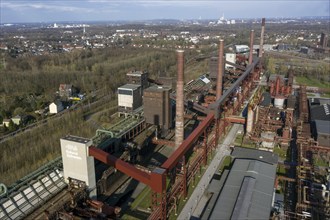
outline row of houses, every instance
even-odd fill
[[[9,119],[3,119],[2,126],[10,127],[9,126],[11,121],[14,122],[12,123],[18,126],[24,122],[26,117],[27,116],[16,115],[16,116]]]
[[[60,84],[58,93],[61,99],[72,99],[73,96],[78,96],[77,92],[78,90],[73,85],[69,84]],[[36,110],[35,113],[38,114],[43,114],[47,113],[49,108],[49,114],[56,114],[64,110],[64,108],[69,105],[65,103],[60,100],[57,100],[53,102],[47,108],[40,110]],[[26,123],[28,118],[29,118],[28,115],[16,115],[15,117],[3,119],[3,121],[1,125],[4,126],[9,127],[11,120],[15,125],[19,126]],[[77,98],[73,100],[81,100],[81,95],[80,97],[75,97]]]

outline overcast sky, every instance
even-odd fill
[[[330,16],[330,0],[297,0],[293,1],[287,0],[263,0],[251,1],[245,0],[239,1],[233,0],[231,1],[217,0],[206,1],[202,0],[64,0],[60,1],[56,0],[0,0],[1,9],[0,18],[2,23],[29,22],[45,22],[68,21],[100,21],[123,20],[169,19],[217,19],[224,14],[225,18],[261,18],[309,16]]]

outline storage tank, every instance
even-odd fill
[[[275,97],[274,102],[274,106],[278,108],[283,109],[285,98],[281,97]]]
[[[273,148],[274,146],[274,137],[277,135],[273,132],[268,131],[266,132],[262,132],[261,134],[261,138],[263,139],[267,139],[262,141],[262,146],[266,148]]]

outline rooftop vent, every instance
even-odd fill
[[[328,115],[330,114],[330,112],[327,104],[322,105],[324,106],[325,114]]]

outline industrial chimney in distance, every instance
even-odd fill
[[[176,149],[180,146],[184,139],[184,51],[182,50],[177,50],[177,78],[176,99],[176,109],[175,130],[175,149]]]
[[[219,44],[218,66],[218,70],[216,86],[216,99],[219,99],[221,97],[222,93],[222,80],[224,72],[224,40],[222,39],[220,39]]]

